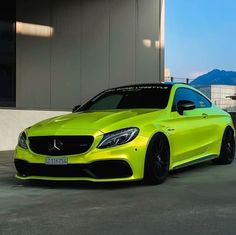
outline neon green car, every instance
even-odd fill
[[[142,180],[149,184],[160,184],[167,178],[169,171],[201,162],[212,160],[218,164],[229,164],[234,160],[235,150],[235,131],[232,120],[229,114],[215,106],[209,99],[197,90],[185,84],[162,83],[160,84],[144,84],[120,87],[104,91],[83,105],[75,107],[73,113],[49,119],[38,123],[26,129],[20,134],[14,160],[17,173],[16,177],[23,180],[29,179],[50,180],[81,180],[98,182],[119,181],[131,181]]]

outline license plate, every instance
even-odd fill
[[[65,157],[56,157],[58,158],[47,157],[45,161],[45,164],[48,165],[67,165],[68,163],[68,159]]]

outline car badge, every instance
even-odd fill
[[[54,139],[52,143],[51,141],[49,144],[49,150],[50,152],[54,152],[55,150],[60,151],[61,151],[61,146],[62,148],[63,144],[60,140],[56,139]]]

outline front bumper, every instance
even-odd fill
[[[49,165],[33,163],[29,163],[24,160],[15,159],[14,163],[17,170],[19,176],[24,177],[35,176],[62,177],[83,177],[87,178],[91,177],[95,179],[118,178],[125,178],[133,176],[132,170],[128,163],[122,160],[115,160],[99,161],[88,164],[80,164],[58,165]]]
[[[68,161],[68,165],[45,165],[45,156],[33,153],[31,150],[25,150],[18,146],[16,148],[15,157],[14,161],[17,172],[16,178],[24,180],[32,179],[43,180],[52,180],[59,181],[57,180],[67,181],[65,180],[73,181],[77,180],[98,182],[121,181],[127,181],[140,180],[143,178],[146,147],[147,138],[139,136],[131,142],[120,146],[104,149],[98,149],[94,146],[87,152],[83,154],[67,156]]]

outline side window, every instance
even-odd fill
[[[211,102],[205,98],[205,97],[198,93],[196,93],[196,108],[207,108],[211,107]]]
[[[186,88],[178,88],[176,91],[172,108],[172,111],[176,111],[177,109],[177,103],[181,100],[188,100],[193,102],[196,106],[196,108],[206,108],[211,107],[212,103],[205,98],[205,97],[198,93],[190,89]]]
[[[178,88],[175,93],[174,101],[173,104],[172,108],[172,112],[177,110],[177,103],[181,100],[187,100],[191,101],[196,104],[196,97],[195,92],[190,89],[186,88]]]

